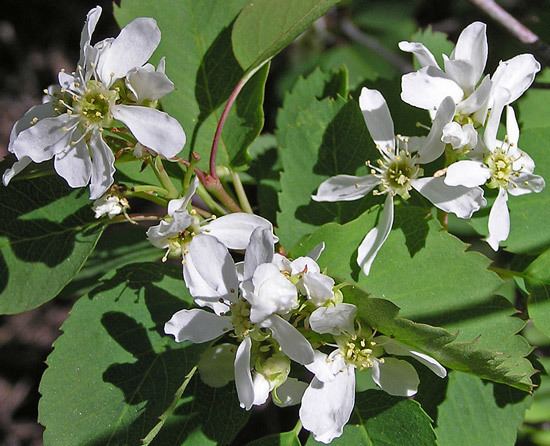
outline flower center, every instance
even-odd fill
[[[76,97],[74,105],[75,110],[80,116],[81,121],[85,126],[104,127],[108,127],[112,120],[111,107],[114,106],[119,94],[115,91],[107,89],[104,85],[99,82],[91,80],[87,82],[85,91],[80,97]]]
[[[419,166],[415,164],[411,155],[407,150],[400,150],[396,156],[392,158],[379,159],[377,162],[379,167],[375,170],[379,172],[374,174],[381,179],[380,189],[381,193],[391,192],[392,194],[401,196],[405,200],[410,197],[409,191],[412,187],[411,180],[416,178],[424,172]]]
[[[373,352],[376,345],[374,341],[354,335],[349,337],[340,345],[340,349],[344,358],[347,363],[352,365],[361,370],[372,367],[374,363],[377,359]]]
[[[237,338],[241,339],[249,334],[249,331],[253,328],[253,324],[250,321],[250,304],[246,301],[242,299],[238,299],[235,303],[232,303],[230,308],[231,316],[231,321],[234,327],[234,331]]]
[[[490,188],[507,188],[510,180],[510,177],[515,174],[513,167],[513,163],[514,161],[512,157],[508,155],[506,150],[502,148],[496,148],[493,152],[488,155],[485,161],[491,172],[491,178],[487,185]]]

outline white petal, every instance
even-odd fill
[[[444,99],[448,96],[452,97],[453,101],[457,104],[462,100],[464,95],[463,91],[457,83],[440,70],[432,66],[420,69],[422,70],[404,75],[401,82],[402,90],[401,97],[403,101],[409,104],[426,110],[435,111]]]
[[[58,116],[41,119],[37,123],[22,131],[16,136],[11,145],[11,151],[20,159],[26,156],[30,157],[34,162],[39,163],[52,158],[56,152],[60,151],[66,147],[70,140],[71,132],[66,130],[68,126],[76,122],[74,118],[70,118],[66,113]]]
[[[307,256],[302,256],[297,258],[290,263],[290,271],[291,275],[294,275],[302,273],[319,273],[320,269],[319,265],[311,258]]]
[[[311,345],[299,331],[295,327],[278,315],[271,316],[262,323],[262,326],[270,329],[274,337],[279,344],[283,352],[291,359],[301,364],[311,364],[314,360],[314,351]]]
[[[198,309],[181,310],[174,314],[170,320],[165,324],[164,329],[165,333],[174,336],[177,342],[188,341],[195,343],[201,343],[210,341],[233,329],[230,317],[219,316],[210,312]]]
[[[90,45],[91,37],[95,29],[102,12],[102,9],[99,5],[94,8],[88,12],[81,34],[80,43],[80,58],[78,64],[79,66],[84,67],[86,66],[85,53],[86,48]]]
[[[379,336],[374,339],[378,345],[381,345],[388,354],[402,356],[409,356],[414,358],[427,367],[440,378],[445,378],[447,374],[446,370],[440,363],[430,356],[426,354],[412,350],[407,346],[397,341],[385,336]]]
[[[361,94],[359,100],[359,104],[368,129],[371,136],[376,145],[379,150],[387,153],[392,152],[395,145],[395,134],[393,121],[385,99],[379,91],[362,87]]]
[[[511,104],[522,95],[533,82],[536,74],[541,67],[538,61],[530,54],[522,54],[505,61],[501,61],[492,78],[494,87],[493,91],[498,87],[503,87],[510,92],[510,96],[505,104]],[[492,106],[492,100],[489,105]]]
[[[361,243],[358,249],[357,263],[362,268],[364,273],[368,275],[373,262],[375,258],[389,234],[391,230],[394,216],[393,199],[392,194],[387,194],[383,210],[380,216],[378,224],[375,228],[371,229]]]
[[[174,90],[174,85],[164,73],[155,71],[150,71],[145,69],[137,68],[129,73],[126,79],[126,84],[135,96],[138,102],[141,103],[145,100],[157,100]]]
[[[314,361],[306,366],[307,369],[315,375],[317,379],[323,382],[332,381],[336,375],[348,367],[343,359],[339,350],[335,350],[329,355],[326,354],[317,350],[314,350]]]
[[[39,121],[45,118],[52,117],[56,115],[53,109],[53,102],[48,102],[46,103],[37,105],[32,107],[16,122],[12,128],[8,145],[8,152],[14,153],[12,146],[18,135],[23,131],[31,127],[35,117]]]
[[[447,167],[446,175],[444,181],[447,186],[457,186],[474,187],[483,185],[491,176],[491,172],[484,163],[478,161],[468,160],[462,160],[454,163]]]
[[[12,178],[26,168],[32,161],[30,158],[25,156],[21,159],[15,162],[10,168],[5,170],[2,177],[2,181],[5,186],[9,186],[8,185]]]
[[[238,281],[234,262],[226,247],[215,238],[208,235],[199,234],[193,238],[188,248],[189,251],[186,257],[187,262],[190,259],[198,274],[201,276],[211,289],[215,291],[219,300],[225,300],[233,302],[237,299],[238,287]],[[190,287],[190,291],[193,297],[203,298],[208,296],[195,296]]]
[[[487,61],[488,47],[486,32],[486,25],[481,22],[474,22],[468,26],[461,32],[451,58],[457,60],[465,61],[472,66],[473,74],[473,86],[481,78]]]
[[[268,229],[273,231],[273,226],[269,221],[257,215],[245,213],[232,213],[218,218],[212,221],[202,228],[205,232],[215,237],[229,249],[235,249],[242,250],[246,249],[249,243],[252,232],[259,227]],[[279,241],[274,235],[274,242]]]
[[[401,41],[398,45],[401,50],[406,52],[413,53],[421,67],[432,66],[439,67],[433,55],[428,48],[421,43],[413,42]]]
[[[310,316],[309,323],[312,329],[316,332],[322,334],[329,333],[335,335],[339,335],[345,332],[352,334],[354,331],[355,316],[357,311],[356,305],[344,303],[340,303],[334,306],[324,307],[317,308]]]
[[[186,140],[185,134],[181,126],[178,121],[162,111],[147,107],[132,105],[117,105],[112,108],[113,117],[119,120],[125,124],[140,143],[168,159],[174,157],[182,150]]]
[[[75,146],[69,146],[66,150],[56,154],[54,160],[54,167],[57,173],[66,180],[70,187],[76,188],[85,186],[89,183],[91,176],[91,159],[86,145],[83,140]]]
[[[307,255],[309,257],[316,261],[318,260],[325,248],[325,242],[321,242],[312,249]]]
[[[456,112],[461,114],[468,115],[476,113],[476,117],[480,123],[484,123],[489,99],[492,87],[492,83],[489,75],[487,75],[473,93],[464,100],[457,104]]]
[[[192,181],[186,193],[183,198],[172,200],[168,203],[168,215],[173,215],[179,211],[186,211],[186,210],[194,195],[198,187],[199,181],[196,176]]]
[[[444,126],[441,139],[444,143],[449,144],[455,149],[460,149],[464,148],[469,149],[476,147],[478,140],[478,135],[473,125],[469,123],[464,125],[463,126],[456,122],[450,122]]]
[[[112,184],[114,180],[113,177],[115,170],[114,164],[115,162],[115,158],[113,153],[109,146],[104,142],[99,132],[92,132],[89,144],[91,150],[92,162],[92,167],[90,187],[90,199],[96,199],[103,195]]]
[[[269,395],[270,389],[270,384],[268,380],[260,373],[255,373],[253,380],[254,398],[253,405],[261,405],[266,402]]]
[[[317,272],[307,272],[303,277],[301,281],[306,295],[308,299],[318,306],[325,304],[326,302],[334,297],[334,293],[333,289],[335,282],[333,278]]]
[[[260,265],[264,263],[271,263],[274,256],[274,240],[271,228],[257,227],[252,233],[250,237],[250,242],[245,253],[243,281],[251,280],[256,269]]]
[[[338,175],[329,178],[321,183],[316,194],[311,197],[314,201],[323,202],[351,201],[364,197],[375,187],[379,184],[380,180],[372,175],[362,176]]]
[[[168,220],[161,220],[159,224],[149,227],[146,233],[148,239],[152,245],[160,249],[164,249],[169,247],[170,241],[169,239],[176,236],[181,232],[188,228],[192,223],[192,217],[186,212],[177,212]]]
[[[537,193],[541,192],[545,186],[545,180],[540,176],[528,173],[521,173],[518,177],[514,178],[509,187],[508,188],[508,194],[515,196],[523,195],[534,192]]]
[[[483,195],[483,190],[478,187],[469,188],[462,186],[448,186],[442,177],[429,177],[413,180],[411,183],[414,188],[436,206],[446,212],[455,214],[458,218],[469,219],[473,213],[486,205],[486,201]]]
[[[488,224],[489,234],[488,238],[486,240],[494,251],[498,251],[499,246],[499,242],[506,240],[508,238],[510,227],[510,219],[507,205],[508,195],[505,189],[500,188],[498,195],[490,211]]]
[[[419,378],[417,373],[413,366],[406,361],[388,357],[383,357],[384,362],[375,362],[372,368],[372,377],[374,382],[384,391],[391,395],[408,397],[416,395],[419,383]]]
[[[442,141],[443,128],[453,119],[455,112],[455,103],[451,97],[446,97],[438,107],[436,114],[433,120],[432,126],[428,135],[424,140],[418,151],[418,155],[417,162],[423,164],[431,162],[437,159],[443,154],[445,145]]]
[[[519,140],[519,127],[516,118],[514,110],[509,104],[506,108],[507,113],[506,116],[506,132],[507,138],[509,143],[513,145],[517,145]]]
[[[277,398],[273,398],[274,404],[280,407],[289,407],[300,403],[303,395],[305,391],[308,386],[307,383],[303,382],[291,377],[289,377],[283,384],[276,389],[276,394]]]
[[[237,392],[241,407],[249,411],[254,402],[254,388],[250,368],[250,361],[252,340],[248,336],[243,339],[238,348],[235,359],[235,381]]]
[[[510,94],[509,90],[506,89],[499,86],[494,86],[492,91],[493,103],[491,112],[485,128],[483,139],[486,146],[490,151],[494,151],[497,146],[497,134],[504,106],[509,102]]]
[[[98,63],[97,72],[102,82],[110,87],[115,80],[124,77],[132,69],[144,65],[149,59],[160,42],[161,34],[155,20],[150,18],[137,18],[123,28],[117,37],[111,42],[110,47],[101,53]]]
[[[341,436],[344,427],[351,415],[355,400],[355,372],[352,367],[348,367],[336,376],[334,380],[324,383],[314,378],[302,397],[302,403],[299,414],[304,428],[311,432],[316,440],[328,444],[335,438]]]
[[[473,92],[478,79],[474,71],[474,67],[466,61],[449,59],[444,55],[444,62],[445,72],[462,88],[466,95]]]

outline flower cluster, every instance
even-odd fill
[[[124,27],[116,38],[109,38],[91,45],[91,38],[102,11],[99,6],[89,12],[81,35],[79,60],[76,71],[70,74],[62,70],[58,77],[59,84],[48,88],[42,104],[32,108],[16,123],[11,132],[8,150],[17,157],[16,163],[3,174],[3,181],[6,186],[13,176],[20,172],[32,162],[40,163],[53,158],[55,171],[72,187],[83,187],[90,184],[90,199],[96,199],[102,196],[113,183],[115,156],[106,139],[107,135],[139,143],[158,154],[172,159],[185,145],[185,134],[181,126],[174,118],[155,108],[158,100],[173,90],[174,86],[165,73],[164,59],[156,68],[147,62],[159,44],[161,35],[155,21],[150,18],[138,18]]]
[[[418,71],[404,75],[402,79],[402,99],[409,104],[429,111],[432,118],[432,125],[427,137],[409,137],[395,134],[393,122],[387,105],[380,92],[363,87],[359,100],[367,128],[381,155],[376,164],[366,161],[371,173],[365,176],[337,175],[321,183],[313,200],[330,202],[356,200],[370,193],[386,195],[383,211],[377,226],[368,232],[358,248],[357,262],[367,276],[377,254],[388,236],[393,224],[395,196],[407,201],[413,188],[443,211],[466,220],[487,204],[482,186],[499,191],[490,212],[487,243],[496,251],[500,242],[506,240],[509,233],[510,221],[507,203],[508,195],[520,195],[542,191],[545,185],[543,178],[534,174],[534,161],[518,147],[519,129],[511,103],[521,96],[532,83],[541,65],[528,53],[500,63],[494,74],[483,77],[488,51],[485,23],[475,22],[463,30],[451,55],[443,55],[444,69],[440,68],[431,52],[422,43],[400,42],[401,50],[413,53],[421,67]],[[431,177],[423,177],[423,165],[436,160],[445,154],[445,168]],[[506,134],[502,141],[496,138],[504,107],[507,111]]]
[[[204,382],[215,387],[222,386],[234,379],[240,404],[246,409],[265,403],[270,394],[275,404],[283,407],[301,403],[300,416],[304,427],[313,433],[317,440],[327,443],[341,435],[353,409],[355,396],[355,371],[371,370],[373,382],[392,395],[411,396],[416,393],[419,381],[416,371],[409,362],[388,355],[412,357],[427,366],[440,377],[446,377],[446,370],[433,358],[385,336],[376,336],[374,331],[358,323],[356,305],[343,302],[343,294],[332,278],[322,272],[316,260],[325,246],[320,246],[308,255],[292,261],[274,251],[275,239],[270,228],[257,226],[250,234],[243,262],[235,263],[224,243],[215,236],[204,233],[196,235],[187,247],[184,266],[186,284],[197,305],[206,309],[184,309],[177,312],[165,325],[165,331],[179,342],[190,341],[194,343],[215,342],[204,354],[199,364],[199,371]],[[290,375],[292,361],[302,365],[314,375],[309,384]]]

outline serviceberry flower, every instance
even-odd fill
[[[468,219],[476,211],[486,204],[482,189],[478,187],[448,186],[441,177],[422,177],[423,173],[422,165],[434,161],[444,152],[444,144],[441,140],[442,128],[453,119],[455,108],[452,98],[444,98],[437,111],[428,137],[406,137],[394,134],[394,124],[385,100],[379,91],[363,88],[359,102],[368,129],[381,156],[376,165],[367,162],[372,174],[364,176],[338,175],[325,180],[319,187],[316,195],[311,196],[313,200],[330,202],[355,200],[365,196],[378,186],[378,190],[373,194],[387,194],[382,214],[377,226],[368,233],[359,246],[357,262],[367,276],[378,252],[387,238],[392,227],[394,215],[394,198],[397,194],[404,200],[409,199],[411,188],[416,190],[441,210],[456,214],[459,218]]]
[[[499,89],[496,96],[496,100],[485,130],[483,148],[469,153],[470,159],[458,161],[450,165],[446,170],[445,183],[450,185],[477,186],[485,184],[489,189],[498,189],[498,194],[489,214],[489,235],[487,241],[493,250],[497,251],[500,243],[508,238],[510,227],[510,219],[507,203],[509,194],[514,196],[541,192],[545,186],[545,182],[543,178],[533,173],[535,166],[534,162],[530,156],[518,147],[519,135],[519,129],[513,108],[507,105],[506,134],[504,141],[496,139],[497,132],[504,105],[509,102],[510,92],[504,89]]]
[[[53,158],[55,171],[72,187],[83,187],[90,183],[90,199],[98,199],[113,183],[115,157],[103,134],[104,130],[113,128],[115,120],[124,124],[129,132],[137,141],[155,152],[171,159],[182,149],[185,142],[185,133],[177,121],[165,113],[155,109],[156,100],[173,89],[173,85],[164,73],[164,61],[156,72],[146,63],[160,42],[160,30],[152,18],[138,18],[124,27],[116,38],[103,40],[92,46],[90,40],[101,13],[101,7],[96,7],[89,12],[81,36],[80,59],[75,72],[71,74],[60,72],[58,78],[60,87],[48,89],[47,94],[48,102],[33,108],[15,125],[8,149],[15,154],[18,160],[11,170],[3,175],[5,184],[32,161],[38,164]]]
[[[118,215],[125,213],[129,206],[128,200],[124,197],[119,196],[115,194],[111,194],[107,193],[98,199],[93,202],[92,209],[95,214],[95,218],[98,219],[104,216],[108,216],[110,219]]]

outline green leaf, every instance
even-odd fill
[[[496,274],[488,271],[489,260],[476,252],[465,252],[467,245],[441,229],[439,223],[431,217],[429,210],[411,205],[397,206],[394,227],[376,259],[367,278],[356,264],[356,249],[367,231],[374,226],[377,212],[368,212],[346,225],[327,224],[301,242],[291,254],[295,257],[305,253],[323,240],[327,247],[318,261],[331,276],[353,283],[357,281],[361,288],[374,296],[390,299],[397,307],[386,300],[381,309],[376,306],[363,310],[362,314],[369,324],[385,333],[427,352],[448,366],[480,375],[486,378],[527,389],[532,386],[530,378],[534,371],[530,363],[525,358],[531,349],[528,343],[516,333],[522,329],[524,322],[513,316],[515,309],[505,298],[493,297],[493,292],[503,284]],[[456,339],[447,331],[432,327],[442,326],[459,335]],[[372,301],[356,297],[357,303],[363,306]],[[413,324],[410,320],[432,325]],[[399,320],[395,318],[400,307]],[[401,317],[411,319],[404,323]]]
[[[44,444],[57,446],[82,444],[99,446],[128,444],[136,446],[157,422],[158,417],[172,402],[176,390],[182,383],[187,373],[198,361],[204,345],[178,344],[164,334],[163,326],[173,313],[189,305],[191,300],[182,283],[181,268],[151,263],[130,264],[105,277],[97,288],[76,303],[62,328],[63,333],[56,341],[40,386],[42,397],[39,407],[39,422],[45,426]],[[247,420],[248,414],[239,408],[233,384],[221,389],[212,389],[203,385],[196,376],[188,386],[173,416],[169,418],[153,444],[158,445],[192,445],[229,444]],[[213,407],[223,416],[211,416]]]
[[[91,209],[91,204],[87,190],[74,190],[68,187],[62,179],[53,176],[22,181],[14,181],[6,188],[0,188],[0,292],[0,314],[11,314],[30,310],[57,296],[61,291],[77,274],[93,250],[102,232],[102,225],[92,225],[95,221]]]
[[[539,387],[534,394],[533,403],[526,412],[525,417],[525,421],[528,423],[544,423],[550,420],[550,377],[548,373],[550,370],[550,358],[546,357],[538,358],[545,370],[541,376],[541,382]]]
[[[469,446],[488,445],[511,446],[515,444],[518,428],[522,422],[524,413],[531,400],[528,395],[498,384],[486,383],[477,378],[458,372],[452,372],[449,377],[445,399],[438,407],[438,412],[436,432],[439,446]]]
[[[527,283],[527,288],[529,292],[529,300],[528,307],[529,315],[536,327],[546,335],[550,337],[550,250],[547,250],[531,263],[524,272]]]
[[[519,120],[523,131],[530,128],[541,128],[550,127],[550,123],[547,115],[548,107],[548,103],[550,100],[550,91],[546,89],[539,89],[532,87],[518,100],[519,116]],[[546,68],[536,76],[536,81],[546,83],[550,82],[550,69]]]
[[[162,32],[162,40],[152,60],[165,56],[167,74],[176,86],[176,90],[161,100],[164,110],[179,120],[187,135],[186,153],[192,150],[202,155],[201,168],[206,168],[216,127],[224,106],[232,91],[244,73],[235,56],[231,41],[233,24],[241,8],[246,4],[246,0],[157,0],[153,2],[146,0],[123,0],[121,6],[114,8],[115,17],[122,26],[138,16],[155,17]],[[239,167],[245,163],[247,157],[246,150],[251,141],[258,135],[263,125],[263,92],[269,66],[265,65],[244,87],[230,113],[220,140],[218,164]]]
[[[391,396],[382,391],[374,390],[369,390],[356,394],[355,409],[351,420],[345,428],[342,436],[334,440],[330,445],[337,446],[355,445],[360,446],[381,446],[407,444],[418,446],[435,446],[435,434],[431,424],[431,420],[416,401]],[[311,437],[307,443],[307,446],[320,444]]]
[[[233,46],[236,58],[242,68],[246,71],[253,69],[274,56],[288,45],[331,7],[339,2],[339,0],[279,0],[275,2],[271,0],[254,0],[248,2],[239,15],[235,23],[232,34]]]
[[[433,29],[429,26],[423,30],[419,30],[411,36],[410,40],[413,42],[418,42],[424,44],[433,54],[439,66],[443,67],[443,54],[449,56],[454,48],[454,44],[447,39],[447,35],[441,32],[431,30]],[[419,67],[415,60],[415,66]]]
[[[345,222],[354,218],[367,208],[368,200],[357,203],[319,203],[312,201],[311,196],[322,181],[331,176],[344,173],[353,174],[360,168],[364,168],[364,163],[369,155],[369,148],[374,152],[374,146],[369,136],[360,110],[355,101],[346,102],[342,97],[318,99],[327,95],[326,89],[332,84],[339,83],[344,71],[332,75],[316,71],[306,79],[300,79],[290,94],[285,98],[283,109],[279,112],[277,120],[277,139],[279,144],[283,169],[281,176],[281,191],[279,195],[278,234],[284,246],[291,247],[303,236],[314,231],[317,226],[330,221]],[[335,91],[341,91],[340,87]]]
[[[245,446],[301,446],[301,443],[295,431],[288,432],[284,432],[279,434],[275,434],[260,438],[249,443]]]

